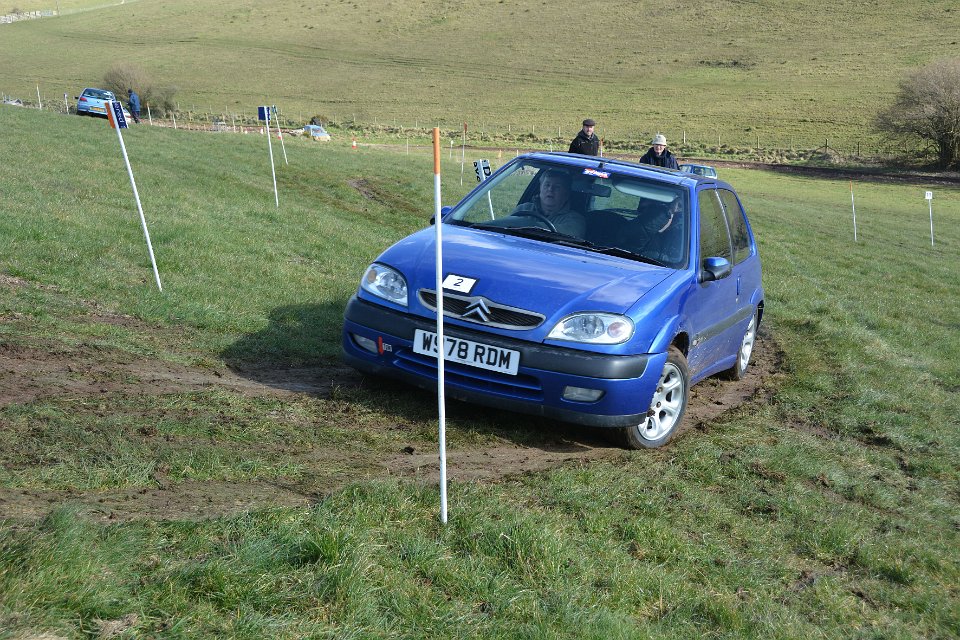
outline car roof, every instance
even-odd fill
[[[596,169],[601,170],[608,167],[622,174],[650,178],[671,184],[691,186],[703,183],[710,183],[723,186],[735,191],[732,186],[716,177],[687,173],[680,171],[612,158],[559,152],[533,152],[520,157],[522,158],[547,160],[570,166]]]
[[[562,152],[533,152],[525,157],[553,161],[570,166],[599,169],[610,168],[622,174],[649,177],[678,185],[687,176],[675,170],[606,157],[594,156],[586,156]]]

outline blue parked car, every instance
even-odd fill
[[[510,161],[453,208],[443,208],[443,281],[446,394],[458,399],[579,424],[614,429],[628,448],[656,448],[668,442],[681,424],[693,384],[718,372],[737,380],[746,373],[764,306],[760,259],[749,222],[734,188],[722,181],[616,160],[559,153],[534,153]],[[427,389],[437,388],[435,230],[426,227],[388,248],[366,270],[344,313],[343,348],[345,361],[362,372],[395,377]]]
[[[718,176],[715,168],[711,166],[698,164],[679,164],[679,170],[684,172],[715,178]]]
[[[107,118],[107,102],[117,100],[114,93],[110,91],[96,88],[85,88],[81,93],[81,95],[76,97],[77,101],[76,111],[77,115],[100,116]],[[122,108],[125,118],[131,121],[131,116],[125,104]]]

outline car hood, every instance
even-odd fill
[[[483,297],[494,303],[542,314],[547,318],[538,330],[545,333],[560,319],[573,311],[600,311],[626,314],[642,298],[676,272],[670,269],[635,261],[523,238],[444,224],[443,229],[443,274],[459,276],[477,281],[469,290],[456,292],[445,289],[446,293]],[[400,270],[407,279],[411,312],[433,317],[431,310],[420,304],[417,294],[422,289],[435,290],[435,228],[427,228],[407,237],[383,253],[378,261]]]

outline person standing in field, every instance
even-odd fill
[[[140,123],[140,99],[137,93],[131,88],[128,91],[128,107],[135,123]]]
[[[569,153],[576,153],[586,155],[595,156],[599,155],[599,149],[600,143],[599,139],[594,133],[596,122],[592,119],[588,118],[582,121],[582,129],[570,144]]]
[[[651,148],[639,159],[639,163],[679,170],[678,162],[671,152],[667,150],[667,142],[665,136],[658,133],[653,139]]]

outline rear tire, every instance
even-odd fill
[[[724,376],[728,379],[737,381],[743,379],[746,373],[755,343],[756,339],[758,321],[757,323],[758,313],[754,310],[749,324],[741,341],[737,354],[737,359],[734,366],[724,372]]]
[[[667,443],[677,431],[682,422],[688,402],[690,385],[686,357],[674,345],[668,349],[668,356],[647,413],[647,418],[639,424],[621,429],[619,435],[624,446],[631,449],[657,448]]]

